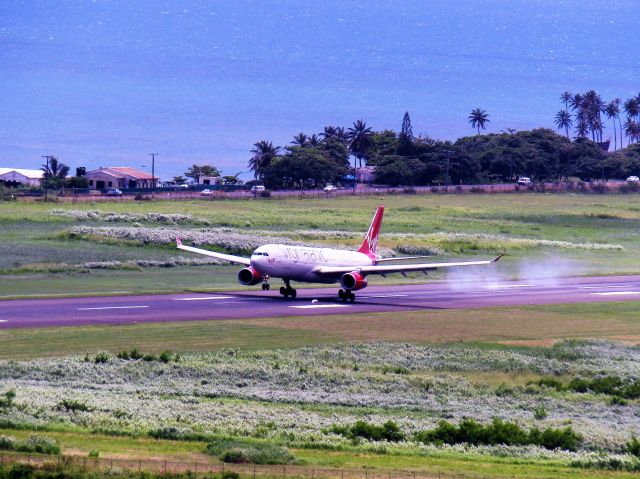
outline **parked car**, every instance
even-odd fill
[[[189,185],[187,184],[179,184],[175,186],[176,188],[181,189],[188,189],[189,187]]]
[[[640,178],[637,176],[630,176],[625,180],[628,182],[635,183],[640,182]]]
[[[265,191],[265,187],[262,185],[255,185],[250,189],[251,193],[256,194]]]
[[[214,192],[212,190],[208,189],[205,189],[200,192],[201,197],[202,196],[213,196]]]
[[[528,177],[519,177],[517,183],[519,185],[526,186],[531,184],[531,179]]]
[[[326,192],[329,192],[337,190],[337,187],[331,184],[329,184],[325,186],[323,190]]]
[[[106,190],[105,195],[110,196],[120,196],[122,195],[122,191],[117,188],[110,188]]]

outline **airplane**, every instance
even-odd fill
[[[341,283],[338,295],[342,301],[355,302],[355,292],[367,287],[367,275],[378,274],[384,276],[391,273],[424,272],[441,268],[486,265],[497,262],[503,255],[490,260],[436,263],[384,264],[393,261],[414,260],[428,257],[426,256],[412,256],[388,258],[380,258],[376,253],[379,234],[385,206],[378,206],[368,231],[360,248],[356,251],[350,251],[326,248],[295,246],[280,244],[269,244],[258,247],[249,258],[216,252],[184,245],[179,238],[175,238],[178,249],[208,256],[245,266],[238,273],[238,281],[244,286],[252,286],[262,282],[262,290],[270,290],[269,278],[282,278],[285,284],[280,289],[280,295],[296,299],[297,290],[291,287],[291,281],[328,284]]]

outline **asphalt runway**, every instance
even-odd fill
[[[337,288],[299,289],[296,300],[282,298],[275,289],[265,292],[254,289],[224,293],[195,293],[160,295],[39,299],[0,301],[0,329],[52,327],[97,324],[119,324],[149,322],[174,322],[196,320],[232,320],[252,318],[409,311],[418,310],[460,309],[541,304],[576,303],[616,301],[640,301],[640,276],[562,278],[551,281],[504,281],[497,284],[437,282],[403,286],[372,286],[357,292],[355,304],[344,303],[337,298]],[[273,281],[272,288],[279,284]]]

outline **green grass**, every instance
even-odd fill
[[[176,323],[148,323],[124,325],[0,330],[0,359],[23,359],[102,351],[118,352],[124,349],[137,348],[145,352],[159,353],[167,349],[176,352],[209,351],[228,347],[252,350],[297,347],[307,345],[370,341],[394,341],[424,343],[500,343],[512,346],[549,345],[560,338],[609,338],[639,343],[640,339],[640,323],[637,319],[640,302],[601,303],[462,310],[418,311],[395,313],[391,316],[387,313],[277,318],[234,321],[192,321]]]
[[[415,449],[397,449],[391,448],[384,454],[360,452],[356,450],[334,451],[311,449],[293,449],[289,450],[299,462],[308,467],[354,468],[385,469],[450,474],[462,475],[473,477],[560,478],[629,478],[638,476],[630,473],[577,469],[552,461],[520,460],[512,458],[504,458],[481,456],[472,457],[457,453],[434,453],[426,455]],[[110,436],[89,433],[85,431],[55,431],[41,433],[58,441],[64,453],[86,456],[92,451],[98,450],[101,458],[115,457],[121,459],[151,459],[205,464],[218,462],[217,458],[204,453],[206,443],[191,441],[156,440],[144,437]],[[20,440],[31,436],[31,431],[0,429],[0,435],[12,436]]]

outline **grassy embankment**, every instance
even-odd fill
[[[62,205],[35,203],[3,203],[0,213],[0,298],[36,295],[100,294],[229,289],[239,287],[235,280],[236,268],[229,266],[180,266],[168,268],[138,266],[137,260],[168,261],[192,256],[177,252],[170,244],[161,245],[97,235],[69,236],[69,230],[75,226],[163,228],[181,232],[201,229],[203,220],[212,227],[234,227],[249,238],[255,230],[304,242],[355,246],[368,226],[374,208],[383,202],[387,209],[380,246],[394,249],[411,248],[434,250],[434,259],[487,256],[504,251],[509,253],[500,266],[505,275],[518,276],[534,260],[551,256],[562,260],[565,272],[577,274],[637,273],[640,248],[640,203],[637,196],[524,195],[433,196],[392,196],[384,198],[346,198],[298,200],[147,202],[128,204]],[[99,219],[79,220],[50,214],[54,208],[77,211],[96,210],[123,214],[172,213],[191,215],[193,219],[179,224],[143,220],[136,222],[107,222]],[[86,263],[118,261],[111,269],[89,269]],[[565,241],[571,245],[526,243],[522,240]],[[387,279],[375,278],[375,284],[407,281],[399,276]],[[352,231],[353,237],[343,238],[321,232]],[[496,235],[486,238],[475,236],[479,234]],[[419,236],[393,236],[411,233]],[[601,245],[592,250],[591,244]]]

